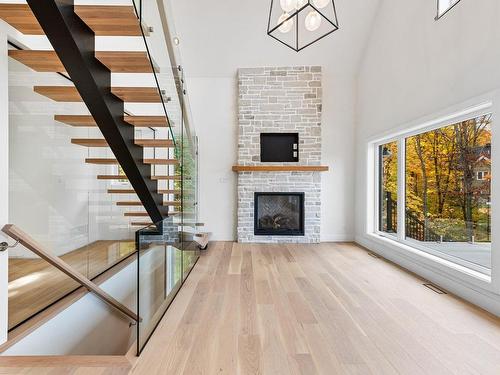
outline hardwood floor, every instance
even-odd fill
[[[43,309],[78,287],[79,284],[40,258],[33,259],[19,258],[9,258],[9,328],[13,327]],[[135,241],[97,241],[93,243],[65,254],[61,258],[70,265],[89,278],[93,278],[135,251]]]
[[[353,244],[293,245],[248,245],[221,242],[212,244],[207,253],[203,255],[163,319],[132,371],[135,375],[169,374],[330,374],[437,374],[500,374],[500,323],[499,319],[450,295],[440,295],[423,286],[424,281],[384,260],[371,257],[365,250]]]

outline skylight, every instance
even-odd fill
[[[439,19],[458,3],[461,0],[437,0],[438,4],[437,9],[438,7],[438,13],[436,19]]]

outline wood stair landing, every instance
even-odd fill
[[[136,51],[129,52],[127,51],[117,51],[115,52],[101,51],[96,53],[96,58],[112,72],[117,73],[152,73],[151,65],[146,52]],[[55,51],[33,50],[9,50],[8,55],[32,69],[38,72],[65,72],[66,70]],[[154,71],[159,72],[158,67]]]
[[[134,103],[161,103],[161,99],[159,95],[157,87],[112,87],[111,92],[120,99],[125,102]],[[60,102],[81,102],[83,101],[75,86],[35,86],[34,91],[55,101]]]
[[[75,12],[94,32],[98,36],[142,36],[141,28],[133,6],[119,6],[83,5],[75,6]],[[44,32],[30,8],[27,4],[0,4],[0,18],[22,33],[28,35],[44,35]],[[148,36],[148,28],[143,26],[144,34]]]
[[[165,116],[132,116],[124,115],[124,121],[133,126],[138,127],[167,127],[167,121]],[[54,118],[55,120],[65,124],[77,127],[98,127],[95,121],[91,115],[55,115]]]

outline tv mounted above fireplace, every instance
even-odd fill
[[[299,162],[299,137],[298,133],[260,133],[260,140],[261,162]]]

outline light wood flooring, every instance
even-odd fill
[[[434,375],[457,374],[500,374],[500,320],[450,295],[440,295],[423,286],[424,281],[386,261],[369,256],[365,250],[353,244],[287,245],[246,245],[223,242],[211,244],[207,253],[203,255],[163,319],[132,371],[135,375],[174,374],[288,374],[378,374],[419,374]]]
[[[51,304],[78,287],[77,283],[42,259],[9,258],[9,329],[15,326]],[[134,241],[98,241],[61,256],[64,261],[90,279],[98,275],[135,251]]]

